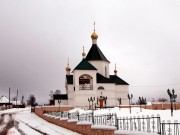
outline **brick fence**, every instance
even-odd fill
[[[103,129],[103,128],[101,129],[91,128],[91,123],[87,124],[89,123],[83,124],[77,124],[77,121],[68,121],[68,119],[61,119],[63,120],[59,119],[61,118],[51,117],[44,115],[43,114],[44,111],[58,111],[59,108],[57,107],[36,107],[35,110],[35,114],[42,118],[43,119],[49,122],[50,123],[57,125],[70,130],[84,135],[114,135],[114,130],[115,132],[116,128],[112,129]],[[61,107],[62,112],[63,111],[67,111],[72,109],[72,107]]]

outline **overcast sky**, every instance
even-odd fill
[[[144,96],[150,100],[153,98],[164,97],[168,98],[167,93],[168,88],[172,90],[174,88],[180,100],[180,1],[176,0],[98,0],[25,0],[0,0],[0,96],[4,95],[8,96],[8,88],[11,87],[13,97],[17,89],[26,98],[31,94],[35,95],[39,103],[47,103],[49,96],[49,91],[59,89],[65,93],[65,68],[68,56],[70,60],[70,65],[72,69],[81,61],[82,48],[85,47],[85,51],[88,52],[92,44],[90,37],[93,31],[93,23],[96,22],[96,31],[99,36],[98,41],[98,45],[104,54],[110,62],[110,73],[113,74],[114,64],[117,63],[118,75],[123,79],[130,84],[130,93],[133,93],[135,98],[134,101],[140,96]]]

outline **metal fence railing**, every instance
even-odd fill
[[[94,116],[94,120],[93,124],[98,125],[105,125],[112,126],[116,126],[116,121],[117,117],[116,114],[105,114],[107,115]]]
[[[150,116],[148,114],[145,118],[145,116],[139,117],[140,116],[136,117],[135,116],[133,117],[125,117],[121,118],[121,117],[116,119],[117,121],[117,129],[131,131],[140,131],[149,132],[147,133],[151,132],[160,134],[161,132],[161,127],[160,123],[161,123],[160,117],[159,115],[155,116],[154,115]]]
[[[93,122],[93,113],[89,113],[87,114],[83,114],[79,115],[79,121],[82,122],[82,121]]]
[[[180,135],[180,122],[179,124],[177,120],[176,120],[173,122],[172,123],[169,119],[167,122],[163,121],[162,122],[161,124],[162,130],[161,134],[164,135]]]
[[[163,121],[161,123],[161,121],[160,115],[155,116],[155,115],[148,116],[150,115],[139,117],[141,116],[127,117],[117,117],[117,115],[115,114],[109,114],[111,113],[104,115],[95,115],[95,117],[93,111],[92,113],[82,114],[80,115],[78,111],[73,113],[69,113],[68,111],[63,111],[65,112],[45,112],[46,114],[54,116],[61,118],[66,118],[69,120],[76,120],[79,122],[84,122],[84,121],[88,122],[92,122],[93,125],[99,125],[116,126],[117,128],[117,130],[136,131],[151,133],[155,133],[165,135],[180,135],[180,124],[177,120],[173,122],[172,123],[169,119],[167,122]]]

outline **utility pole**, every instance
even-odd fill
[[[17,90],[16,101],[16,106],[17,108],[17,104],[18,96],[18,88]]]
[[[9,110],[10,108],[10,90],[11,88],[9,86]]]

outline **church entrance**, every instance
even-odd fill
[[[98,104],[99,101],[99,105],[100,109],[105,108],[106,108],[106,102],[107,104],[106,100],[107,102],[107,97],[103,96],[102,97],[102,93],[101,91],[101,96],[98,98],[97,99],[98,102],[96,103]]]
[[[103,108],[103,99],[99,99],[100,104],[100,108]]]

